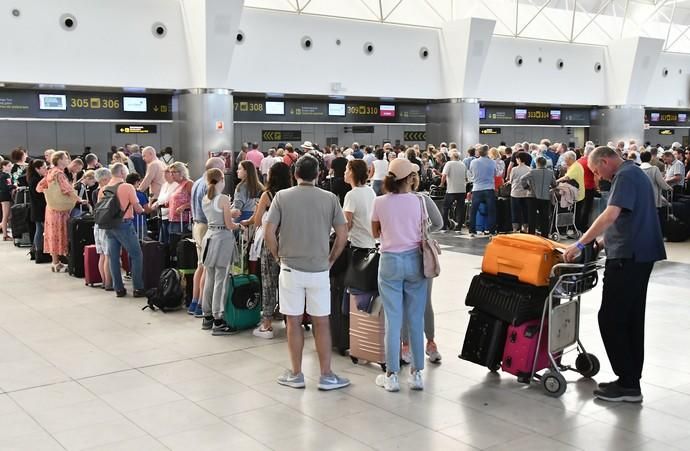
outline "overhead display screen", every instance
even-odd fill
[[[486,108],[484,107],[480,107],[479,110],[479,119],[481,120],[486,119]]]
[[[515,109],[515,114],[514,116],[516,120],[523,120],[527,119],[528,112],[527,114],[527,109]]]
[[[510,125],[547,125],[570,126],[586,126],[590,125],[590,108],[554,108],[533,106],[517,106],[513,105],[497,106],[480,106],[479,117],[480,115],[480,125],[499,126],[503,124]]]
[[[550,120],[555,121],[560,121],[561,119],[561,110],[550,110],[549,116]]]
[[[0,89],[0,118],[76,119],[129,120],[172,120],[172,95],[166,94],[146,94],[134,96],[123,93],[108,92],[70,91],[58,93],[33,90]]]
[[[266,114],[271,115],[285,115],[285,106],[284,102],[280,101],[266,101]]]
[[[42,110],[63,110],[63,111],[67,109],[67,101],[65,95],[49,94],[39,94],[39,108]]]
[[[395,117],[395,105],[380,105],[380,116],[383,117]]]
[[[678,116],[678,122],[683,122],[683,123],[687,121],[687,114],[685,113],[679,113]]]
[[[651,122],[659,122],[660,118],[660,113],[652,113],[651,112],[650,117]]]
[[[328,106],[328,115],[331,116],[335,116],[344,117],[346,112],[346,108],[345,104],[337,103],[329,103]]]
[[[127,112],[147,112],[147,99],[144,97],[123,97],[123,110]]]
[[[334,102],[330,99],[311,99],[307,100],[289,99],[279,102],[270,101],[257,97],[234,97],[234,120],[245,122],[313,122],[340,123],[393,123],[426,124],[426,103],[406,103],[402,104],[392,103],[383,104],[363,101],[352,101]],[[282,105],[273,105],[275,102]]]

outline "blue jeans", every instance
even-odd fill
[[[404,322],[407,326],[410,339],[410,345],[413,358],[413,368],[421,371],[424,367],[425,350],[424,345],[424,317],[427,300],[428,281],[423,274],[422,254],[418,248],[413,250],[397,253],[385,252],[381,253],[378,276],[378,286],[384,309],[385,317],[385,347],[387,372],[398,373],[400,368],[401,330]]]
[[[379,196],[383,195],[383,180],[373,180],[372,183],[372,188],[378,197]]]
[[[169,236],[173,234],[182,234],[186,233],[191,232],[191,228],[188,222],[184,222],[174,221],[168,221],[168,242],[169,240]]]
[[[125,220],[118,227],[106,231],[110,269],[113,282],[113,286],[116,291],[121,291],[125,289],[122,281],[120,260],[121,246],[125,248],[130,259],[133,285],[135,290],[144,290],[143,275],[143,261],[142,252],[132,220]]]
[[[476,233],[476,217],[479,206],[482,202],[485,202],[487,206],[487,223],[488,231],[492,232],[495,230],[496,218],[496,197],[495,190],[492,189],[488,190],[473,191],[472,198],[469,229],[470,233]]]
[[[35,233],[33,241],[35,252],[43,252],[43,242],[44,226],[44,222],[35,222]]]

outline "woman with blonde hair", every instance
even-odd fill
[[[169,167],[173,182],[177,182],[178,186],[170,196],[165,204],[169,209],[169,235],[174,233],[181,234],[190,231],[189,227],[191,203],[191,190],[193,182],[190,180],[188,170],[184,163],[176,162]]]
[[[208,222],[208,230],[202,242],[202,259],[205,270],[205,280],[202,299],[202,307],[203,315],[202,330],[212,330],[212,334],[218,336],[234,334],[238,332],[227,324],[224,318],[226,280],[233,257],[235,246],[235,239],[232,231],[243,226],[234,222],[232,216],[232,207],[229,197],[223,193],[225,186],[224,172],[219,169],[213,168],[206,171],[206,179],[208,190],[202,201],[202,208]]]
[[[44,231],[44,252],[51,254],[52,262],[51,272],[59,272],[65,267],[59,260],[59,256],[66,256],[68,252],[68,234],[67,223],[70,216],[70,212],[76,203],[88,204],[88,200],[81,200],[68,180],[64,172],[70,161],[68,154],[64,151],[57,151],[51,157],[52,168],[37,186],[36,191],[45,195],[47,205],[45,214]]]
[[[504,182],[503,176],[505,172],[505,165],[504,161],[500,158],[500,154],[498,149],[494,147],[489,149],[488,155],[495,163],[496,167],[495,178],[494,176],[495,184],[495,188],[498,189]]]

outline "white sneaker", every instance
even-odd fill
[[[420,369],[412,373],[408,381],[412,390],[420,390],[420,391],[424,389],[424,384]]]
[[[256,337],[267,339],[273,339],[274,337],[274,333],[272,329],[264,330],[263,331],[262,326],[260,326],[253,330],[253,335]]]
[[[401,359],[404,363],[408,365],[412,363],[412,355],[410,349],[408,348],[403,347],[401,353]]]
[[[386,390],[390,392],[398,392],[400,389],[400,387],[397,374],[394,373],[389,376],[385,374],[381,374],[377,376],[376,381],[376,386],[382,387]]]

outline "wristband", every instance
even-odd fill
[[[576,247],[581,251],[583,251],[585,249],[585,245],[584,245],[579,241],[578,240],[575,244]]]

